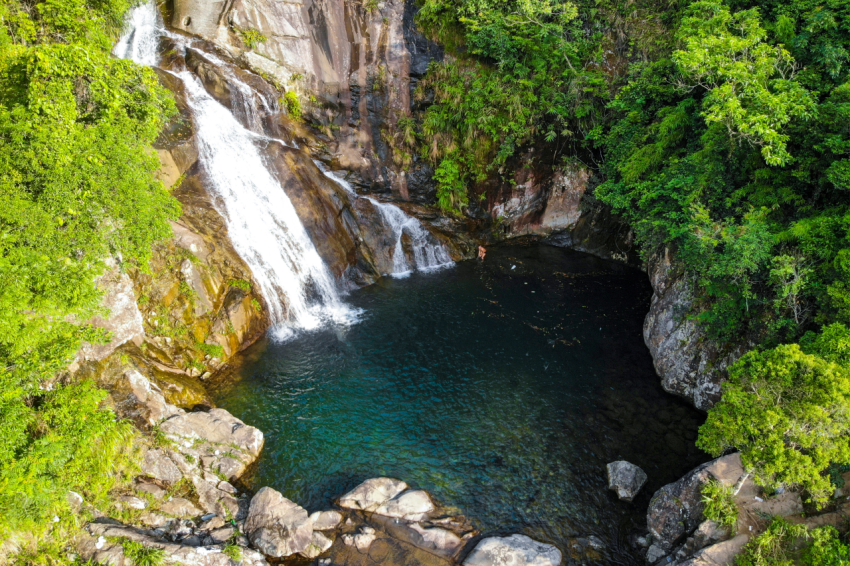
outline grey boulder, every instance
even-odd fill
[[[383,477],[367,480],[342,497],[338,502],[341,508],[374,512],[380,507],[407,489],[408,485],[400,480]]]
[[[616,461],[607,464],[608,485],[610,489],[616,492],[620,500],[631,502],[639,492],[647,480],[647,474],[639,467],[626,461]]]

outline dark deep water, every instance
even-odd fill
[[[652,492],[708,458],[692,445],[703,416],[686,403],[662,392],[640,332],[652,292],[643,272],[580,253],[543,245],[491,248],[485,262],[464,262],[448,270],[383,281],[349,295],[348,303],[365,311],[362,321],[353,326],[316,332],[283,344],[264,342],[252,347],[235,380],[219,389],[217,403],[265,432],[267,442],[252,484],[270,485],[311,511],[330,507],[331,501],[366,478],[387,475],[431,492],[441,504],[456,506],[485,532],[521,532],[560,547],[569,563],[569,538],[596,534],[608,544],[607,563],[630,563],[626,535],[644,527],[646,507]],[[645,469],[650,479],[635,504],[622,503],[607,488],[605,464],[617,459],[626,459]]]

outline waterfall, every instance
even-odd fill
[[[188,104],[193,113],[200,162],[207,176],[206,188],[212,193],[214,206],[225,220],[234,249],[249,267],[268,305],[275,336],[281,339],[291,336],[299,329],[315,329],[328,319],[338,322],[350,322],[356,314],[343,304],[332,275],[313,245],[290,200],[265,163],[256,143],[280,143],[244,128],[231,112],[210,96],[197,78],[186,70],[176,75],[185,82]],[[115,49],[116,55],[130,57],[141,64],[154,64],[158,61],[156,50],[159,34],[163,33],[153,1],[135,8],[128,18],[128,29]],[[246,111],[249,127],[256,126],[253,119],[259,113],[253,95],[241,97]],[[215,57],[203,52],[204,56],[214,62]]]
[[[366,197],[378,211],[384,224],[389,227],[396,242],[393,251],[393,269],[391,276],[399,278],[406,277],[415,269],[422,271],[428,271],[450,266],[454,263],[443,245],[438,242],[431,233],[422,226],[419,220],[408,215],[398,207],[388,203],[384,203],[370,197]],[[351,195],[356,198],[360,198],[348,182],[338,177],[324,167],[320,162],[316,162],[325,175],[341,186]],[[414,266],[409,265],[403,249],[403,237],[406,232],[410,240],[413,254]]]
[[[158,47],[160,34],[163,27],[160,15],[153,1],[149,0],[133,9],[128,15],[124,32],[113,50],[115,56],[122,59],[129,59],[137,63],[147,66],[155,66],[159,60]]]

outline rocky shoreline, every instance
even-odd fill
[[[468,519],[438,505],[426,491],[412,489],[403,481],[390,478],[371,478],[337,500],[337,508],[311,513],[267,486],[252,495],[239,488],[239,480],[262,453],[264,434],[220,408],[187,412],[167,402],[159,388],[139,373],[131,375],[135,392],[127,397],[123,409],[144,416],[154,426],[151,444],[145,447],[139,474],[124,493],[114,495],[116,507],[124,511],[121,521],[89,508],[95,518],[76,539],[79,558],[110,566],[133,566],[124,546],[129,541],[164,552],[172,563],[200,566],[260,565],[293,556],[325,563],[353,565],[400,564],[487,566],[501,564],[556,566],[561,563],[561,552],[552,545],[540,543],[520,534],[482,539]],[[79,509],[87,504],[75,493],[75,505]]]

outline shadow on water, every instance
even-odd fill
[[[219,389],[217,403],[266,433],[266,445],[253,481],[256,486],[270,485],[312,511],[329,507],[331,501],[367,477],[392,476],[429,491],[443,504],[458,507],[486,532],[521,532],[559,546],[569,561],[569,538],[594,534],[606,542],[605,564],[636,563],[627,550],[626,535],[645,526],[645,511],[652,492],[708,458],[692,444],[704,416],[684,402],[663,392],[642,339],[642,323],[652,292],[644,274],[626,266],[558,248],[535,244],[490,249],[485,262],[464,262],[451,269],[412,276],[404,280],[385,279],[348,297],[348,303],[365,311],[364,319],[353,327],[324,329],[282,344],[263,342],[251,348],[234,379]],[[626,459],[645,469],[650,481],[634,504],[621,502],[606,489],[605,464],[617,459]]]

